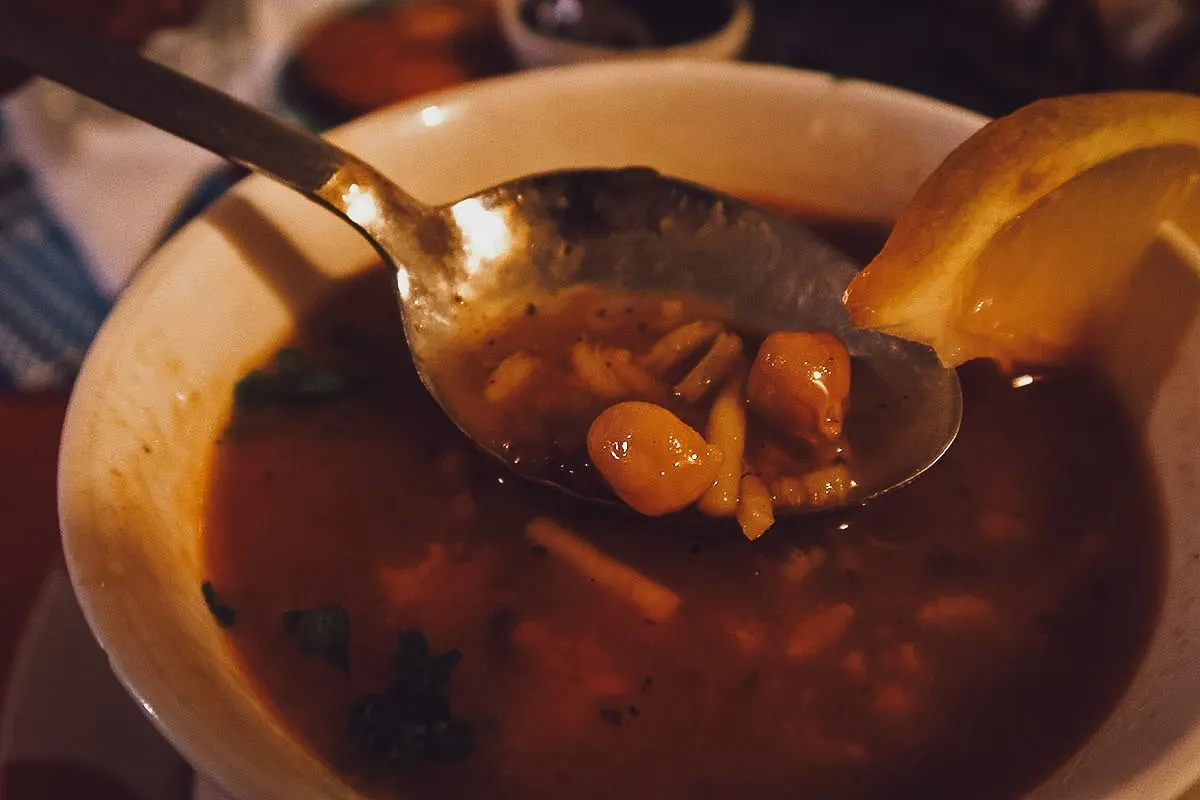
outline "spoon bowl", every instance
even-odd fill
[[[445,352],[499,310],[532,296],[585,283],[630,290],[679,292],[697,295],[725,310],[732,326],[757,331],[825,329],[844,340],[854,360],[856,385],[864,379],[873,389],[860,417],[883,417],[869,441],[854,441],[855,407],[846,426],[856,451],[856,486],[844,502],[855,505],[912,480],[939,458],[957,435],[962,399],[955,372],[943,368],[927,347],[852,327],[841,298],[857,266],[802,225],[739,199],[644,168],[555,172],[512,181],[444,206],[430,206],[410,196],[370,165],[312,134],[287,125],[214,90],[131,53],[99,43],[24,12],[8,11],[0,33],[0,53],[66,86],[284,184],[333,211],[355,227],[396,271],[396,286],[409,347],[422,382],[466,434],[517,470],[501,448],[477,437],[446,398]],[[570,474],[525,474],[580,496],[611,501],[590,482],[574,482]]]
[[[678,293],[700,298],[739,330],[763,334],[778,330],[828,330],[844,341],[853,358],[854,386],[846,431],[854,443],[856,485],[845,503],[858,504],[911,480],[933,464],[953,441],[961,418],[962,399],[956,372],[943,368],[928,347],[873,331],[855,329],[840,299],[858,268],[851,259],[809,229],[784,216],[731,196],[641,167],[616,170],[572,170],[532,176],[485,191],[446,207],[447,228],[457,240],[434,280],[408,275],[400,280],[406,332],[422,380],[454,420],[463,420],[443,390],[449,360],[438,355],[481,330],[507,308],[523,308],[528,301],[582,284],[621,290]],[[463,430],[518,473],[590,499],[616,501],[595,475],[580,475],[568,468],[548,473],[511,459],[506,448]],[[786,513],[809,513],[804,507]]]

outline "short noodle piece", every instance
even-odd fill
[[[740,500],[737,512],[737,519],[746,537],[754,541],[774,525],[775,519],[772,498],[767,488],[757,476],[748,474],[741,478]]]
[[[744,394],[745,366],[737,366],[729,376],[714,401],[710,411],[706,433],[709,442],[722,451],[722,460],[715,484],[698,500],[698,509],[711,516],[734,516],[738,510],[747,423]]]
[[[700,361],[675,387],[674,394],[689,404],[698,402],[734,368],[743,353],[743,342],[736,334],[722,333],[716,339],[707,353]]]
[[[713,341],[722,331],[722,327],[719,323],[709,320],[696,320],[674,329],[658,340],[650,350],[640,360],[640,365],[652,374],[662,375],[683,362],[705,345]]]
[[[678,595],[665,587],[606,555],[558,523],[546,517],[537,517],[527,525],[526,532],[529,538],[564,560],[581,573],[617,595],[628,600],[640,609],[645,618],[658,623],[668,622],[675,614],[681,602]]]

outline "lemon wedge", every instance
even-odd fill
[[[1187,249],[1200,239],[1200,97],[1175,93],[1123,92],[1073,96],[1039,101],[988,124],[948,156],[918,190],[901,215],[882,251],[851,283],[844,299],[853,324],[928,344],[947,367],[976,358],[990,358],[1005,366],[1063,362],[1097,339],[1129,293],[1144,252],[1162,237],[1186,260],[1197,255]]]

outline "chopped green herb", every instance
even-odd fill
[[[641,712],[638,707],[634,705],[630,705],[627,709],[628,714],[633,717],[639,717]]]
[[[263,403],[269,401],[273,395],[273,382],[271,376],[265,372],[256,370],[249,373],[236,383],[234,390],[235,403],[239,405],[249,405]]]
[[[295,348],[284,348],[277,353],[269,369],[260,369],[249,372],[235,385],[234,400],[240,406],[327,400],[339,395],[345,389],[345,382],[339,374],[320,366],[309,363],[302,351]]]
[[[286,376],[299,374],[304,369],[305,363],[303,353],[296,347],[285,347],[278,351],[274,359],[274,368],[277,375]]]
[[[465,758],[474,748],[474,733],[469,723],[453,719],[447,689],[453,671],[463,658],[457,649],[433,655],[424,636],[417,631],[405,631],[398,634],[394,681],[383,693],[365,695],[351,709],[349,734],[352,747],[364,756],[393,765],[403,765],[423,761],[451,761]]]
[[[650,689],[654,684],[654,678],[648,675],[644,680],[641,687],[642,691],[646,691]]]
[[[344,670],[349,669],[350,619],[347,611],[341,605],[332,605],[309,610],[290,610],[283,613],[282,622],[285,629],[294,639],[302,652],[319,659],[336,668]]]
[[[201,587],[203,599],[210,612],[221,627],[228,628],[234,625],[236,620],[236,613],[232,607],[221,602],[218,595],[210,581],[203,581]]]
[[[426,638],[418,632],[410,630],[399,632],[397,639],[397,653],[395,663],[396,672],[399,679],[403,680],[426,666],[429,659],[429,647]]]
[[[600,716],[606,721],[616,726],[622,726],[622,712],[618,709],[606,709],[600,709]]]
[[[298,395],[316,397],[325,397],[334,395],[340,392],[344,387],[343,379],[337,374],[329,370],[321,369],[314,369],[300,376],[297,380],[294,389]]]

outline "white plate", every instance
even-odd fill
[[[42,586],[17,650],[0,717],[0,775],[7,765],[48,762],[82,767],[103,774],[143,800],[228,800],[223,794],[201,779],[155,730],[138,706],[113,675],[105,655],[90,633],[65,573],[55,569]]]

